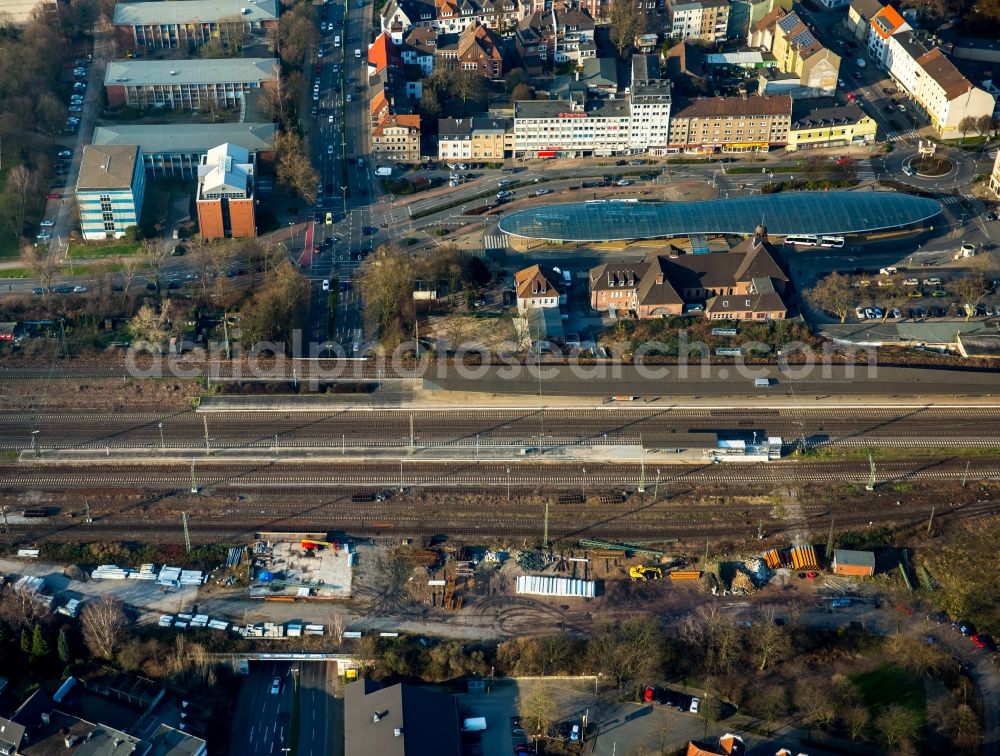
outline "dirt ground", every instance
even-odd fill
[[[91,411],[164,411],[190,409],[195,398],[203,392],[203,386],[197,382],[174,379],[155,380],[51,379],[42,381],[28,380],[4,381],[0,397],[0,408],[22,411],[26,409],[85,409]]]

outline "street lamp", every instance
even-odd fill
[[[159,422],[158,425],[161,443],[161,450],[166,448],[165,447],[163,427],[163,422]]]
[[[31,430],[31,446],[34,456],[39,456],[39,451],[36,440],[39,430]]]

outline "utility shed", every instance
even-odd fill
[[[834,574],[865,577],[874,575],[875,567],[875,557],[874,552],[836,549],[831,564]]]

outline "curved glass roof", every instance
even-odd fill
[[[942,209],[937,201],[895,192],[862,192],[830,191],[782,193],[742,198],[679,202],[646,202],[603,200],[536,207],[513,212],[499,220],[499,230],[514,236],[555,241],[609,241],[707,234],[750,235],[762,221],[769,234],[780,236],[792,234],[849,234],[910,226],[937,215]]]

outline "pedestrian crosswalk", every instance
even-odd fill
[[[485,250],[501,250],[506,249],[508,245],[505,234],[489,234],[484,236],[483,241],[483,246]]]
[[[902,131],[896,131],[890,130],[886,132],[885,140],[893,142],[897,141],[909,143],[919,141],[921,136],[913,129],[909,129]]]

